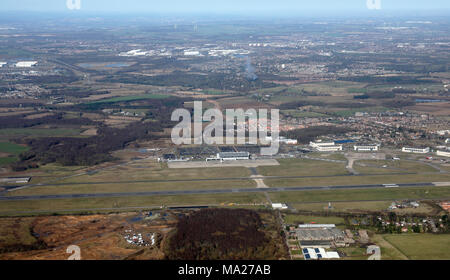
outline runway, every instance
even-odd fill
[[[299,176],[265,176],[259,175],[255,169],[250,168],[251,174],[258,177],[245,177],[211,178],[185,179],[172,179],[150,180],[138,180],[116,181],[83,182],[54,183],[42,183],[26,185],[8,185],[0,186],[6,190],[11,191],[19,189],[31,188],[35,187],[58,186],[81,185],[99,185],[122,184],[154,183],[164,183],[191,182],[224,181],[245,181],[257,179],[296,179],[319,178],[344,177],[352,177],[375,176],[398,175],[413,175],[418,173],[396,173],[374,174],[366,175],[368,174],[360,174],[356,175],[348,174],[323,175]]]
[[[192,190],[170,191],[138,192],[110,193],[98,193],[80,194],[48,195],[18,196],[0,196],[0,201],[10,201],[33,200],[63,199],[86,198],[96,198],[119,197],[146,196],[182,195],[209,194],[245,193],[283,192],[296,191],[313,191],[336,190],[368,189],[387,188],[387,189],[431,186],[438,187],[439,183],[427,182],[429,183],[390,184],[357,185],[337,186],[311,186],[293,187],[259,188],[226,189],[204,190]]]

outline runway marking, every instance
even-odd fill
[[[433,182],[432,184],[435,186],[442,187],[446,186],[450,186],[450,182]]]

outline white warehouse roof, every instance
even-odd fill
[[[21,61],[16,63],[16,67],[31,67],[37,64],[39,62],[35,61]]]
[[[301,224],[300,223],[299,228],[333,228],[337,226],[334,224]]]

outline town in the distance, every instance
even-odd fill
[[[72,258],[90,260],[450,260],[450,31],[449,14],[342,16],[323,16],[268,18],[229,16],[143,16],[76,14],[19,16],[13,12],[0,15],[0,260],[66,260]],[[260,110],[279,110],[279,136],[269,135],[255,143],[176,144],[172,141],[173,111],[184,108],[193,115],[195,101],[202,101],[202,114],[212,108],[225,114],[227,109]],[[268,141],[279,144],[278,154],[270,155],[261,153]],[[262,123],[246,117],[243,127],[246,133]],[[192,126],[208,127],[212,120],[204,119],[199,123],[192,122]],[[239,128],[234,122],[224,133],[235,134]],[[263,126],[271,131],[269,116]]]

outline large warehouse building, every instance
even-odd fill
[[[302,248],[306,247],[323,248],[337,247],[341,247],[345,246],[345,235],[341,230],[337,228],[332,224],[306,224],[304,225],[299,225],[299,229],[296,229],[296,234]]]
[[[15,66],[21,68],[29,68],[36,65],[39,62],[35,61],[19,61],[21,62],[17,62]]]
[[[310,146],[317,150],[317,151],[324,152],[332,152],[341,151],[343,150],[343,146],[341,145],[335,145],[335,142],[310,142]]]
[[[417,148],[407,147],[403,147],[402,150],[402,152],[407,153],[412,153],[425,154],[430,152],[430,148],[429,147],[425,148]]]
[[[222,152],[217,154],[217,159],[222,161],[226,161],[245,160],[249,160],[250,158],[250,153],[248,152]]]

